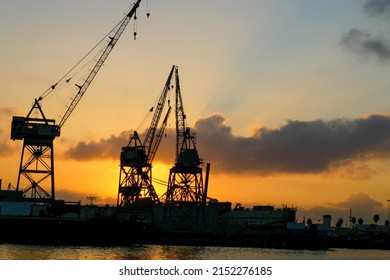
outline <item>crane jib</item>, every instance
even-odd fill
[[[34,104],[26,117],[18,116],[13,116],[11,127],[11,140],[23,140],[23,144],[16,188],[17,192],[21,186],[27,184],[27,186],[23,186],[23,195],[27,197],[30,193],[30,199],[36,200],[40,202],[55,201],[54,158],[54,149],[53,142],[55,138],[60,136],[61,128],[69,117],[86,91],[100,69],[132,18],[135,14],[141,0],[137,0],[133,5],[126,17],[117,24],[104,39],[109,36],[109,39],[99,58],[82,85],[76,85],[76,90],[65,112],[57,125],[55,119],[47,119],[42,110],[40,103],[46,96],[56,88],[58,82],[49,87],[39,98],[35,100]],[[86,56],[81,60],[64,76],[60,80],[64,79]],[[31,117],[33,111],[38,112],[37,116]],[[67,84],[72,77],[65,80]],[[26,179],[24,183],[21,180]]]
[[[79,90],[71,102],[59,123],[59,126],[62,127],[69,117],[79,102],[93,80],[104,63],[113,48],[119,39],[131,19],[135,13],[139,5],[142,0],[138,0],[134,5],[125,18],[122,23],[116,31],[113,37],[110,37],[110,40],[99,58],[89,74],[82,86],[77,86]]]
[[[158,123],[159,123],[165,102],[170,86],[173,74],[176,67],[177,66],[173,65],[163,90],[161,94],[154,114],[152,120],[151,125],[147,133],[143,143],[146,149],[146,153],[148,157],[149,158],[156,132]]]

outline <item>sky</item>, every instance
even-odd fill
[[[390,190],[390,78],[390,0],[294,0],[199,1],[189,0],[143,0],[139,9],[137,23],[131,22],[76,108],[62,128],[61,137],[55,140],[55,164],[56,198],[88,202],[86,196],[97,196],[97,203],[116,203],[119,177],[119,155],[122,146],[126,146],[131,132],[147,130],[148,121],[143,122],[162,89],[172,66],[178,65],[184,106],[188,124],[196,132],[199,155],[211,165],[209,196],[224,202],[241,203],[245,206],[266,205],[298,207],[297,216],[320,220],[324,214],[331,214],[335,221],[340,217],[347,221],[350,213],[370,223],[375,213],[380,215],[380,223],[387,219]],[[26,116],[36,98],[57,81],[125,16],[133,3],[127,0],[105,1],[101,0],[67,1],[52,0],[20,1],[0,0],[0,174],[4,189],[9,183],[16,185],[22,142],[9,140],[12,115]],[[175,123],[172,115],[167,128],[167,138],[162,141],[154,162],[153,177],[167,181],[170,168],[174,163]],[[70,97],[57,94],[41,103],[46,117],[55,119]],[[166,190],[166,186],[155,184],[156,191],[161,196]],[[137,38],[132,37],[136,25]],[[151,15],[146,17],[149,8]]]

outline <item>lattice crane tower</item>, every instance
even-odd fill
[[[109,35],[105,46],[95,64],[84,80],[83,85],[75,85],[75,93],[71,99],[71,103],[66,106],[66,110],[57,125],[55,119],[47,119],[42,109],[40,102],[46,98],[62,82],[69,83],[70,78],[63,77],[56,83],[50,87],[37,99],[35,99],[32,107],[26,117],[18,116],[13,116],[11,127],[11,140],[23,140],[23,144],[17,183],[16,190],[21,189],[21,178],[23,177],[27,179],[29,185],[22,190],[25,195],[37,200],[47,201],[55,201],[54,159],[54,148],[53,143],[55,138],[60,136],[61,132],[61,128],[65,123],[73,111],[101,68],[128,24],[132,18],[136,19],[136,12],[140,4],[141,0],[137,0],[123,19],[114,28]],[[49,187],[44,188],[43,183],[49,181]],[[36,116],[32,116],[33,111],[39,112]],[[72,73],[73,67],[67,74]]]
[[[120,159],[120,173],[118,193],[117,204],[118,207],[127,207],[133,205],[143,199],[144,203],[147,198],[154,204],[159,204],[160,201],[152,183],[152,163],[162,138],[171,111],[171,107],[168,103],[168,109],[160,127],[158,127],[166,101],[168,93],[171,88],[173,74],[176,67],[174,65],[170,72],[164,87],[160,95],[156,108],[154,108],[154,114],[149,128],[146,134],[144,141],[142,142],[137,131],[131,136],[128,145],[122,148]]]

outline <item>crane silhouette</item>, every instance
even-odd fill
[[[26,117],[20,116],[13,116],[11,127],[11,140],[23,140],[23,144],[16,188],[17,191],[22,188],[21,183],[22,178],[27,179],[28,185],[22,190],[24,195],[36,200],[46,201],[55,200],[54,159],[54,148],[53,143],[55,138],[59,137],[61,133],[61,128],[66,122],[78,104],[104,63],[124,31],[129,22],[135,15],[141,0],[137,0],[123,19],[114,28],[109,35],[107,42],[99,57],[81,85],[75,85],[75,93],[71,99],[70,104],[66,105],[66,110],[57,125],[56,120],[46,118],[41,106],[41,102],[53,92],[61,82],[69,83],[71,78],[62,77],[59,82],[55,83],[46,90],[39,98],[35,99],[32,107]],[[67,73],[68,75],[80,62]],[[48,186],[43,186],[48,181]]]

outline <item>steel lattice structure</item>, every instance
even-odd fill
[[[152,183],[152,163],[162,138],[171,110],[170,104],[160,127],[158,127],[165,105],[168,93],[171,88],[171,81],[176,67],[173,66],[163,89],[161,93],[156,107],[153,116],[150,127],[147,131],[144,141],[141,141],[137,132],[135,131],[126,147],[122,147],[121,155],[120,174],[117,203],[117,207],[126,207],[141,203],[148,204],[148,200],[152,204],[159,204],[160,200],[156,192]]]
[[[165,196],[165,224],[167,229],[182,230],[196,230],[201,228],[204,224],[204,208],[207,198],[207,183],[204,185],[203,176],[203,170],[201,166],[203,162],[200,158],[197,150],[195,134],[191,133],[190,129],[186,125],[186,117],[184,109],[179,80],[178,68],[175,72],[176,80],[176,157],[174,166],[170,170],[167,189]],[[207,164],[206,183],[209,173],[209,164]]]
[[[125,17],[113,30],[101,55],[97,60],[94,66],[85,79],[83,85],[75,85],[76,92],[67,108],[58,125],[51,119],[47,119],[44,114],[41,107],[40,102],[54,90],[59,82],[63,81],[64,76],[60,81],[53,85],[43,94],[37,99],[35,99],[34,104],[26,117],[16,116],[13,117],[11,128],[11,140],[23,140],[23,145],[22,150],[17,184],[16,189],[22,188],[21,183],[21,178],[26,178],[29,185],[23,188],[24,195],[36,199],[40,199],[50,201],[55,201],[54,160],[54,148],[53,143],[55,138],[60,136],[61,128],[65,123],[77,105],[109,55],[125,29],[131,19],[135,15],[141,0],[137,0]],[[38,111],[40,116],[35,118],[31,117],[32,111]],[[68,79],[64,82],[68,83],[71,79]]]

